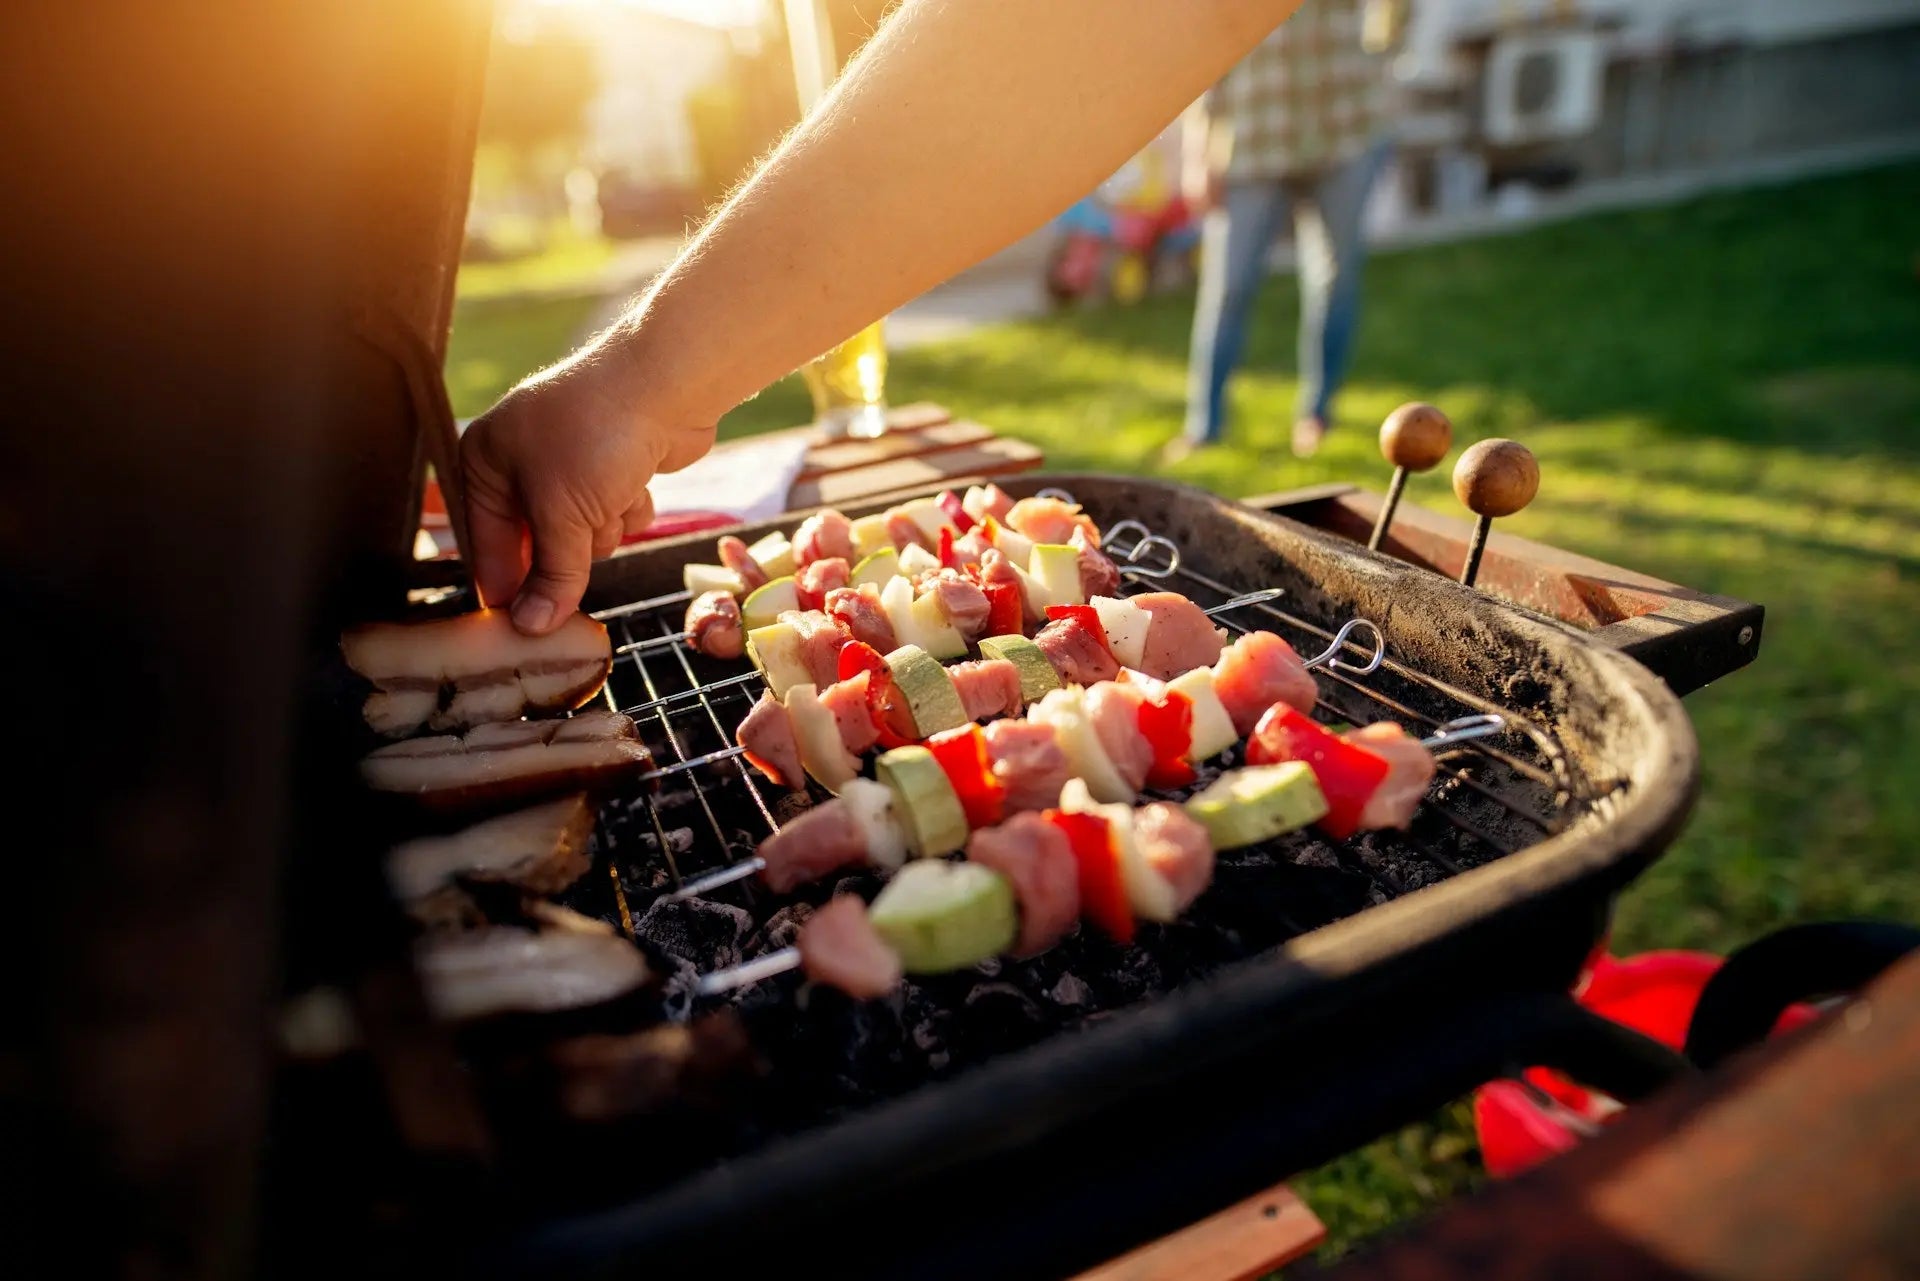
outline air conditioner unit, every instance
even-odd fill
[[[1515,145],[1575,137],[1594,129],[1600,113],[1604,64],[1602,41],[1591,31],[1565,30],[1513,34],[1498,38],[1491,48],[1485,68],[1483,130],[1487,141],[1496,145]]]

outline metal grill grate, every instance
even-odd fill
[[[615,636],[616,662],[604,695],[608,705],[631,715],[662,766],[678,767],[669,777],[608,802],[602,814],[602,843],[612,901],[608,912],[632,936],[638,896],[672,891],[686,879],[751,857],[757,843],[806,803],[775,792],[744,760],[729,755],[733,728],[765,687],[759,673],[698,655],[676,640],[687,595],[676,592],[599,612]],[[1366,879],[1368,902],[1385,901],[1534,843],[1561,828],[1581,807],[1582,798],[1553,734],[1524,713],[1489,702],[1389,658],[1367,677],[1321,668],[1317,714],[1323,721],[1357,724],[1393,718],[1418,734],[1459,716],[1495,712],[1506,718],[1500,735],[1440,749],[1438,772],[1408,832],[1376,832],[1335,844],[1308,831],[1269,843],[1277,857],[1304,866],[1335,867]],[[1230,585],[1192,568],[1170,544],[1130,521],[1109,531],[1108,551],[1127,573],[1123,590],[1176,587],[1205,608],[1261,584]],[[1256,603],[1218,617],[1230,630],[1272,629],[1306,654],[1332,643],[1335,629],[1271,603]],[[714,890],[714,898],[744,906],[762,922],[781,902],[749,881]],[[1292,933],[1304,933],[1348,912],[1280,914]],[[1181,800],[1178,792],[1152,795]]]

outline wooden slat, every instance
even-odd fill
[[[1038,468],[1044,461],[1043,452],[1024,442],[997,438],[974,445],[827,475],[795,485],[788,500],[791,510],[823,505],[846,505],[868,495],[940,483],[956,477],[1009,475]]]
[[[916,456],[983,442],[995,438],[992,430],[980,424],[962,421],[946,423],[908,431],[893,431],[876,439],[842,440],[817,446],[810,450],[797,480],[813,480],[825,475],[876,465],[899,458]]]
[[[1081,1274],[1075,1281],[1249,1281],[1301,1258],[1325,1240],[1326,1230],[1311,1209],[1283,1183],[1188,1227]]]

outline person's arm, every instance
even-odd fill
[[[514,618],[526,631],[548,631],[578,606],[590,562],[651,519],[644,484],[654,472],[684,466],[710,447],[714,422],[727,409],[897,306],[1035,228],[1109,175],[1299,4],[1289,0],[905,0],[814,111],[731,198],[628,314],[573,357],[525,382],[470,428],[463,446],[477,581],[489,603],[517,599]],[[522,541],[530,526],[532,571]]]

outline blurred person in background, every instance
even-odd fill
[[[684,467],[711,448],[719,415],[900,305],[1041,226],[1109,176],[1295,11],[1297,0],[903,0],[807,117],[733,194],[627,312],[577,352],[520,383],[463,434],[461,448],[474,578],[486,603],[510,607],[515,625],[532,635],[550,633],[578,608],[592,564],[652,521],[651,476]]]
[[[1200,275],[1190,350],[1188,406],[1184,432],[1162,455],[1169,463],[1221,438],[1226,425],[1228,386],[1245,350],[1249,318],[1284,218],[1292,218],[1300,295],[1298,350],[1299,391],[1292,440],[1295,455],[1312,455],[1331,424],[1331,403],[1347,368],[1360,312],[1360,280],[1365,251],[1363,219],[1371,189],[1389,154],[1386,67],[1376,8],[1388,0],[1304,0],[1299,9],[1188,111],[1184,182],[1189,204],[1204,210]]]

